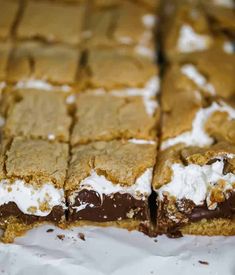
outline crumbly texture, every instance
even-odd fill
[[[33,140],[27,139],[20,137],[16,137],[18,138],[14,138],[10,148],[7,152],[6,169],[6,176],[11,179],[17,178],[21,178],[34,184],[41,185],[47,182],[51,182],[58,188],[63,188],[64,183],[66,174],[67,167],[68,151],[68,145],[56,142],[51,143],[47,141],[39,140]]]
[[[85,80],[88,87],[94,88],[98,88],[102,87],[108,90],[113,89],[123,88],[132,87],[130,88],[144,87],[149,80],[157,75],[157,70],[156,65],[146,58],[128,53],[124,50],[105,49],[105,50],[98,49],[89,51],[88,56],[88,60],[86,68],[86,76]]]
[[[152,168],[155,164],[156,152],[156,145],[146,144],[135,144],[124,141],[111,141],[109,142],[95,142],[84,145],[77,146],[72,149],[72,155],[68,171],[68,175],[65,187],[68,191],[78,189],[80,182],[90,175],[92,169],[94,169],[98,174],[103,175],[110,181],[126,186],[130,186],[134,184],[137,178],[143,174],[148,168]]]
[[[74,84],[76,80],[76,76],[79,62],[80,58],[80,51],[76,49],[71,48],[61,45],[43,45],[42,43],[32,42],[25,42],[17,45],[13,52],[9,65],[7,77],[8,81],[15,82],[30,79],[37,79],[46,81],[50,82],[54,84]]]
[[[0,81],[5,81],[7,74],[7,69],[8,61],[11,49],[11,44],[6,42],[0,42]]]
[[[69,131],[71,123],[71,118],[68,114],[65,95],[63,93],[55,92],[47,92],[39,90],[33,90],[30,89],[26,90],[19,90],[7,92],[5,93],[5,97],[13,97],[13,99],[6,109],[8,109],[6,121],[4,127],[4,131],[5,135],[10,137],[21,136],[29,138],[39,138],[63,141],[67,142],[69,139]],[[5,100],[6,103],[9,100]]]
[[[159,112],[154,116],[150,116],[146,111],[142,97],[118,97],[107,94],[103,95],[85,94],[80,94],[77,99],[76,114],[76,121],[73,130],[71,140],[72,145],[80,143],[86,143],[92,141],[118,139],[123,138],[127,139],[134,138],[152,140],[156,139],[157,120],[156,115],[159,119]]]
[[[68,43],[74,45],[81,43],[83,36],[83,25],[85,13],[85,9],[83,5],[72,4],[70,5],[66,5],[62,3],[53,3],[49,1],[28,1],[25,9],[20,23],[17,30],[17,37],[23,39],[29,39],[38,37],[49,42],[63,42]],[[45,18],[50,18],[50,20],[45,20]]]
[[[225,219],[219,218],[221,219],[217,219],[207,220],[205,219],[201,221],[193,223],[188,224],[181,228],[181,232],[184,234],[197,235],[216,236],[216,235],[221,236],[231,236],[235,235],[235,220],[233,219]]]
[[[180,67],[177,65],[173,65],[167,69],[162,82],[162,91],[161,104],[163,113],[162,118],[162,139],[164,140],[170,138],[175,137],[184,132],[192,130],[192,122],[196,114],[202,106],[202,102],[200,94],[198,91],[198,89],[194,83],[180,72]]]
[[[6,0],[8,1],[2,0],[0,0],[1,11],[2,11],[0,19],[0,39],[4,39],[4,40],[10,37],[14,22],[15,22],[17,13],[19,7],[19,3],[18,1]]]

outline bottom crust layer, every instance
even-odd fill
[[[204,219],[200,221],[191,223],[182,227],[180,230],[183,234],[197,235],[214,236],[231,236],[235,235],[235,219],[229,219],[217,218],[219,219],[214,219],[208,220]]]

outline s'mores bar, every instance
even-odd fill
[[[218,48],[222,49],[227,43],[231,43],[230,37],[227,37],[223,32],[219,32],[213,29],[209,19],[205,10],[199,1],[194,1],[194,2],[186,0],[182,1],[177,1],[167,0],[169,1],[164,1],[162,11],[162,20],[161,30],[162,50],[167,59],[171,61],[178,60],[190,54],[206,51],[212,48]]]
[[[64,91],[69,91],[76,82],[77,72],[81,54],[79,50],[67,47],[63,45],[47,45],[36,42],[25,42],[17,44],[13,51],[11,57],[8,67],[7,81],[14,84],[20,88],[41,88],[47,90],[52,90],[54,86],[61,86],[56,90],[60,89]]]
[[[66,174],[68,154],[68,145],[56,142],[50,142],[36,139],[32,140],[21,137],[17,137],[13,139],[12,143],[2,140],[1,144],[2,148],[1,153],[0,194],[0,222],[1,228],[5,229],[5,241],[9,241],[24,230],[44,221],[55,223],[64,221],[65,200],[63,187]]]
[[[71,144],[74,145],[86,143],[93,141],[97,141],[101,140],[104,141],[116,139],[133,139],[156,140],[157,126],[160,116],[160,109],[157,104],[157,101],[138,96],[127,96],[117,95],[110,93],[103,94],[89,93],[88,91],[84,94],[77,95],[75,120],[71,138]]]
[[[73,45],[77,45],[81,43],[83,39],[83,32],[85,13],[85,6],[82,4],[66,4],[58,2],[46,1],[36,1],[30,0],[27,1],[21,18],[16,31],[16,35],[18,39],[33,39],[38,38],[47,42],[53,43],[58,42],[66,43]],[[51,20],[46,20],[49,18]]]
[[[12,33],[15,22],[16,22],[18,10],[19,10],[19,1],[10,0],[6,1],[4,0],[0,0],[1,11],[0,22],[0,40],[5,40],[9,39]]]
[[[3,93],[2,108],[4,111],[6,119],[3,131],[5,136],[12,137],[22,136],[28,138],[37,138],[47,140],[57,140],[63,142],[69,142],[69,132],[72,121],[69,112],[64,93],[56,92],[46,92],[41,90],[25,89],[20,90],[8,90]]]
[[[154,45],[154,32],[156,25],[156,17],[154,13],[134,1],[118,1],[118,5],[115,1],[104,1],[105,5],[99,2],[102,1],[95,1],[91,10],[91,15],[88,20],[87,25],[87,30],[88,38],[87,43],[88,47],[121,46],[125,47],[135,53],[154,59],[156,55]]]
[[[178,64],[167,69],[162,85],[162,130],[160,150],[156,166],[153,184],[153,188],[157,194],[157,232],[179,237],[183,233],[188,234],[211,235],[235,235],[234,210],[234,184],[235,176],[234,172],[235,126],[235,106],[232,100],[225,101],[216,96],[218,86],[214,86],[214,96],[210,93],[214,77],[213,72],[208,78],[200,76],[194,67],[185,67]]]
[[[144,95],[155,96],[159,90],[159,82],[157,66],[150,60],[142,56],[131,54],[120,48],[118,49],[94,49],[87,52],[87,60],[81,80],[85,88],[93,89],[97,89],[101,88],[105,91],[119,90],[126,94],[133,95]]]
[[[65,188],[67,193],[68,206],[69,210],[68,219],[71,224],[82,225],[92,224],[117,226],[124,227],[128,229],[140,229],[141,225],[149,227],[149,214],[148,199],[151,192],[151,184],[153,168],[155,163],[156,151],[156,142],[149,142],[135,143],[135,141],[121,141],[116,140],[107,142],[100,141],[98,142],[93,142],[86,145],[79,145],[72,148],[72,156],[69,164],[68,175]]]

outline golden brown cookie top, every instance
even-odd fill
[[[17,29],[17,37],[21,39],[25,39],[40,38],[46,41],[51,42],[62,42],[74,45],[81,43],[83,36],[83,28],[85,13],[85,9],[84,5],[80,5],[76,4],[65,5],[64,3],[47,1],[28,1],[24,10],[24,12]],[[46,19],[50,18],[50,20]]]
[[[4,130],[5,135],[9,137],[22,136],[29,138],[40,138],[50,140],[68,141],[69,137],[69,132],[71,121],[66,104],[66,99],[63,93],[52,92],[47,92],[39,90],[32,90],[19,90],[6,92],[3,97],[12,97],[12,100],[5,100],[5,104],[10,105],[4,108],[8,110]]]
[[[14,1],[10,0],[4,1],[6,0],[0,0],[1,11],[0,22],[0,39],[2,39],[4,40],[10,37],[17,14],[19,7],[19,1]]]
[[[155,165],[156,149],[156,144],[136,144],[126,141],[112,141],[108,142],[95,142],[84,145],[77,146],[72,149],[72,156],[68,171],[68,176],[66,186],[67,191],[78,189],[80,182],[91,174],[91,170],[95,170],[97,174],[106,176],[105,177],[114,183],[120,184],[124,186],[130,186],[134,184],[137,178],[145,172],[147,168],[151,168]]]
[[[7,152],[6,169],[6,175],[8,179],[18,178],[23,179],[28,182],[39,185],[39,186],[46,183],[52,183],[58,188],[62,188],[64,184],[65,177],[67,168],[68,152],[68,145],[56,142],[51,143],[51,142],[40,140],[33,140],[27,139],[20,137],[16,137],[13,141],[10,148]]]
[[[157,69],[156,65],[146,58],[141,56],[135,55],[128,53],[124,50],[119,49],[119,50],[108,49],[100,50],[93,50],[89,51],[88,55],[88,59],[87,63],[86,70],[87,75],[86,80],[88,87],[93,88],[98,88],[102,87],[108,90],[114,89],[125,88],[132,87],[130,88],[144,87],[151,79],[157,75]]]
[[[71,141],[72,145],[80,143],[86,143],[91,141],[119,139],[128,139],[133,138],[151,140],[156,140],[157,121],[159,120],[159,108],[152,116],[146,109],[144,98],[137,96],[128,96],[122,97],[109,94],[102,94],[98,95],[93,93],[78,94],[76,108],[76,119],[72,134]]]
[[[29,79],[34,80],[32,79],[47,81],[51,83],[60,85],[65,84],[74,84],[76,79],[77,67],[79,63],[80,55],[80,50],[74,49],[61,45],[44,45],[40,43],[32,42],[19,43],[13,52],[9,66],[8,73],[8,81],[13,82],[21,81],[25,81]]]

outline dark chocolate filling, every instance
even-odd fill
[[[201,206],[196,206],[188,216],[189,220],[193,222],[199,221],[203,219],[207,219],[222,218],[232,219],[235,215],[235,193],[233,193],[228,199],[223,202],[219,203],[218,204],[215,210],[210,210],[208,209],[206,204],[205,204]]]
[[[129,219],[134,219],[144,221],[149,219],[149,215],[148,200],[139,200],[135,198],[129,194],[125,193],[126,194],[116,193],[109,196],[103,195],[102,202],[99,195],[95,191],[91,190],[81,190],[77,195],[75,199],[75,203],[69,206],[69,212],[68,217],[69,221],[86,220],[97,222],[102,222],[115,221]],[[75,208],[80,206],[86,204],[88,205],[85,208],[79,211]]]
[[[19,220],[26,224],[31,224],[37,222],[44,222],[44,221],[56,223],[59,222],[64,214],[64,210],[62,206],[54,206],[51,212],[46,216],[39,216],[27,214],[24,214],[17,206],[14,202],[9,202],[9,203],[1,205],[0,208],[0,219],[6,219],[12,216],[17,218]]]

